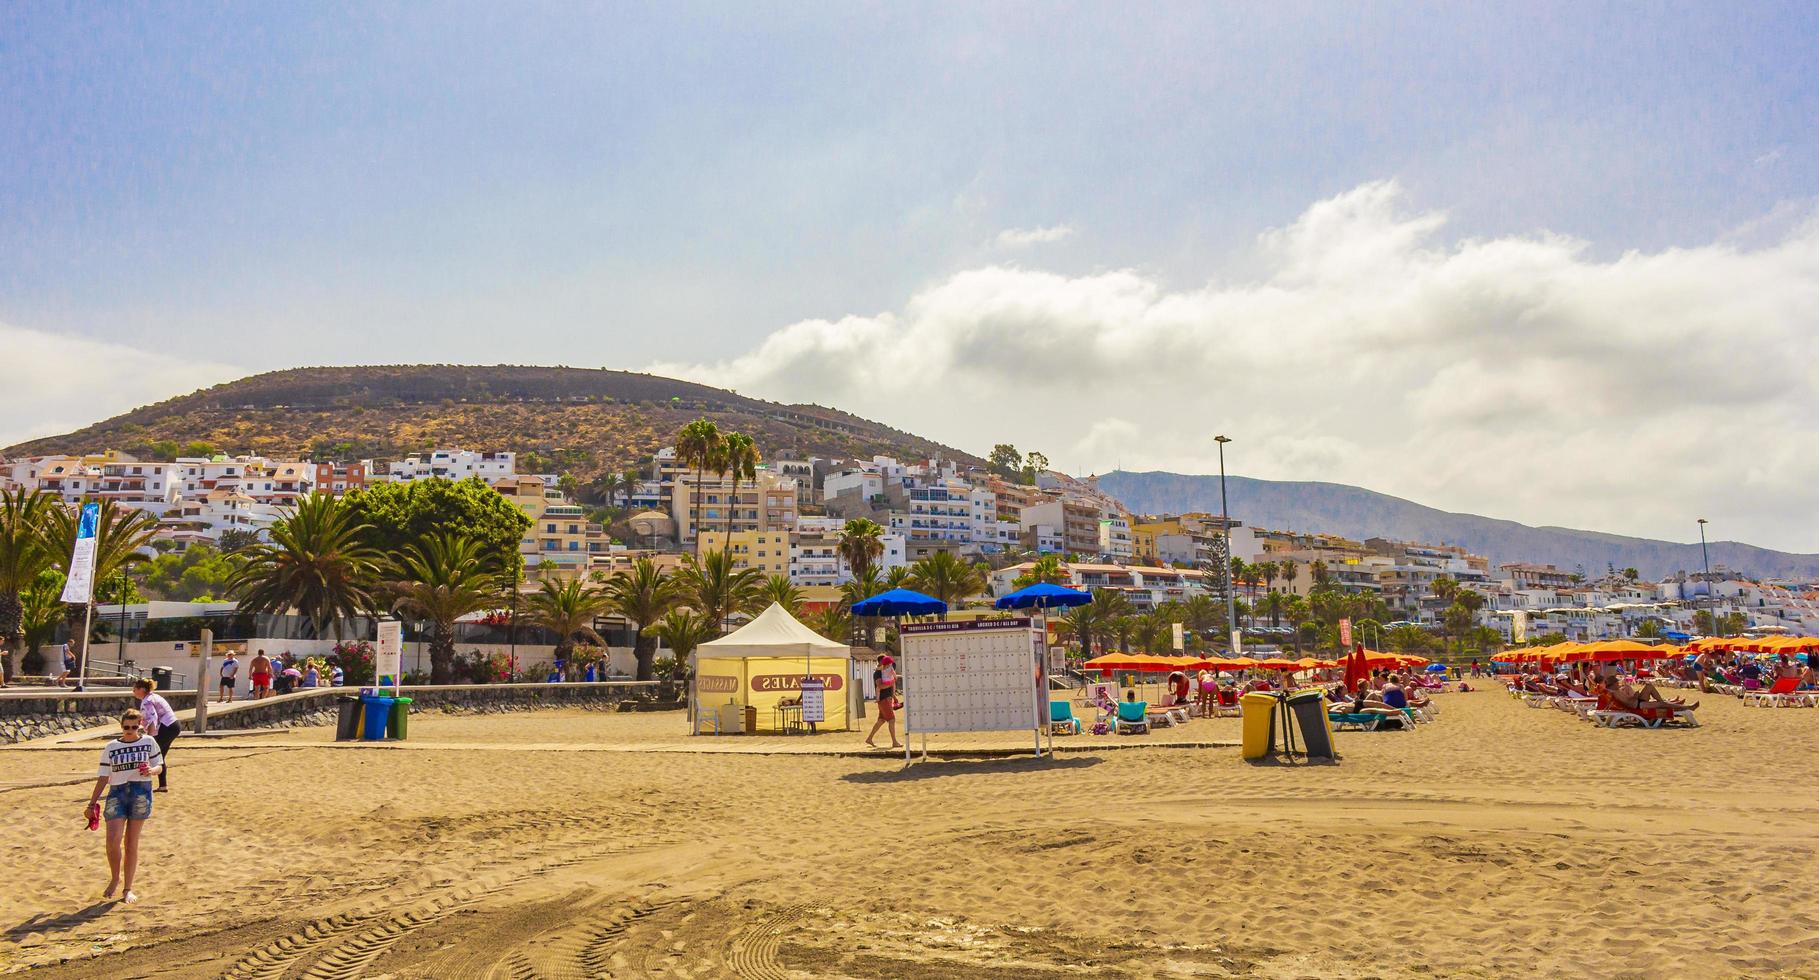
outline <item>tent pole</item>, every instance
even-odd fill
[[[893,686],[892,695],[894,699],[906,675],[907,657],[901,631],[901,613],[892,617],[896,631],[899,652],[897,656],[897,684]],[[906,712],[903,721],[904,734],[903,739],[905,769],[913,764],[910,734],[909,717]],[[924,736],[924,757],[926,761],[926,736]]]

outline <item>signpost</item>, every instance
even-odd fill
[[[806,724],[821,723],[825,721],[824,683],[821,678],[802,678],[800,690],[802,714],[802,721]]]
[[[61,597],[63,603],[80,603],[85,605],[80,659],[76,677],[76,690],[83,691],[85,683],[90,623],[93,607],[93,585],[95,552],[97,543],[99,504],[93,502],[82,505],[79,515],[77,534],[73,547],[69,571]],[[198,686],[199,692],[204,686],[199,679]]]
[[[389,684],[393,689],[393,694],[397,696],[402,677],[402,653],[403,647],[402,622],[398,620],[381,620],[378,625],[378,640],[375,650],[375,691]]]

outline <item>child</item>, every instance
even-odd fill
[[[87,813],[92,828],[98,818],[105,819],[107,827],[106,845],[111,877],[102,898],[111,899],[117,889],[124,885],[123,901],[130,904],[138,900],[133,888],[141,831],[152,810],[152,778],[163,770],[163,756],[156,741],[141,732],[142,715],[138,709],[128,709],[121,717],[122,736],[104,746]],[[106,792],[105,806],[101,802],[104,788]]]

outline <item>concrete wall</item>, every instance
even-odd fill
[[[147,674],[155,667],[168,667],[181,676],[175,687],[184,688],[195,685],[200,659],[188,651],[187,645],[172,641],[128,642],[124,644],[124,658],[133,662],[140,674]],[[261,649],[271,656],[287,651],[300,658],[325,657],[334,650],[334,640],[255,639],[233,642],[237,650],[243,642],[248,656]],[[431,666],[427,643],[412,641],[405,644],[403,661],[406,673],[420,671],[427,675]],[[608,661],[611,674],[627,677],[635,676],[636,663],[633,651],[630,647],[611,647],[608,651]],[[553,662],[554,646],[517,644],[516,653],[521,668]],[[119,665],[123,645],[96,643],[89,649],[93,662],[111,667]],[[468,644],[457,646],[457,654],[467,655],[477,650],[484,654],[510,655],[512,648],[510,644]],[[240,690],[246,690],[250,670],[242,660]],[[218,646],[210,669],[217,672],[221,654]],[[47,655],[55,652],[46,648]]]

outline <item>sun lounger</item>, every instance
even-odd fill
[[[1071,702],[1063,700],[1049,701],[1051,734],[1058,735],[1068,735],[1079,734],[1082,729],[1081,722],[1073,715]]]
[[[1243,714],[1236,692],[1221,690],[1213,710],[1213,716],[1218,717],[1239,717]]]
[[[1187,724],[1189,718],[1188,705],[1175,705],[1171,706],[1157,705],[1151,705],[1146,707],[1146,715],[1151,723],[1169,727],[1174,727]]]
[[[1586,714],[1595,724],[1611,728],[1632,726],[1659,728],[1670,722],[1682,723],[1687,727],[1700,727],[1692,709],[1649,709],[1641,713],[1618,709],[1592,709]]]
[[[1150,722],[1147,711],[1148,707],[1147,702],[1137,702],[1126,701],[1117,703],[1115,725],[1117,734],[1147,734],[1150,729]]]
[[[1744,692],[1741,696],[1744,706],[1773,707],[1811,707],[1819,703],[1819,699],[1814,692],[1806,692],[1798,691],[1799,679],[1794,677],[1777,678],[1773,685],[1767,689]]]
[[[1350,729],[1364,731],[1391,730],[1411,730],[1415,725],[1412,717],[1405,708],[1402,713],[1394,714],[1371,712],[1352,713],[1348,712],[1335,713],[1329,712],[1329,720],[1336,730]]]

